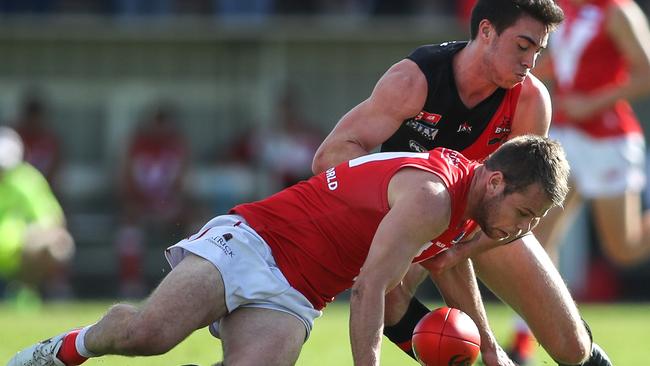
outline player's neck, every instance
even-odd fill
[[[484,64],[483,59],[478,48],[479,45],[474,42],[470,41],[467,46],[456,55],[452,61],[454,78],[460,99],[466,107],[471,109],[491,95],[497,89],[497,85],[492,82],[487,76],[488,72]]]

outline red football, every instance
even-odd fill
[[[471,318],[463,312],[454,308],[443,307],[434,310],[421,319],[414,329],[412,340],[413,351],[421,364],[427,366],[468,366],[473,364],[477,359],[480,352],[480,335],[477,327]]]

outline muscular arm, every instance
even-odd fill
[[[378,81],[370,97],[345,114],[317,150],[312,165],[313,174],[317,174],[336,164],[367,154],[394,134],[404,120],[413,116],[420,112],[425,102],[427,94],[427,81],[417,65],[413,61],[405,59],[392,66]]]
[[[393,178],[389,186],[389,201],[392,207],[380,224],[375,235],[367,258],[352,288],[350,308],[350,331],[352,351],[355,365],[378,365],[384,316],[384,297],[387,292],[398,284],[406,272],[412,260],[427,241],[441,234],[449,225],[450,207],[449,196],[443,184],[429,173],[408,168],[400,171]]]

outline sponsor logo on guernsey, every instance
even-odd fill
[[[504,116],[500,122],[495,128],[492,138],[488,141],[488,145],[496,144],[497,143],[501,143],[506,140],[509,135],[511,131],[511,120],[509,116]]]
[[[413,151],[423,153],[427,152],[428,150],[416,141],[414,140],[409,140],[409,147],[411,151]]]
[[[224,254],[230,257],[234,257],[234,253],[232,249],[227,243],[227,242],[231,237],[232,239],[232,234],[226,234],[231,236],[230,237],[223,235],[225,236],[219,236],[209,237],[206,239],[223,251]]]
[[[441,153],[441,157],[443,157],[448,163],[449,164],[454,166],[458,166],[460,162],[459,154],[457,151],[448,149],[443,149]]]
[[[442,115],[438,114],[422,111],[412,119],[419,122],[423,122],[433,126],[436,126],[441,119],[442,119]]]
[[[329,190],[333,191],[337,189],[338,187],[338,183],[336,175],[336,172],[334,167],[332,167],[325,172],[326,180]]]
[[[472,129],[472,127],[469,123],[465,122],[458,127],[457,133],[463,132],[466,133],[471,133]]]
[[[420,122],[411,119],[406,122],[406,126],[414,131],[419,134],[426,139],[430,141],[434,139],[437,134],[439,130],[435,128],[426,125]]]

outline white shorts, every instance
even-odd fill
[[[554,127],[550,133],[550,137],[559,141],[565,150],[571,169],[571,176],[578,192],[586,199],[602,197],[618,196],[626,192],[641,192],[645,185],[645,144],[644,137],[640,134],[636,134],[610,138],[594,138],[576,129],[568,127]]]
[[[225,301],[229,313],[240,307],[255,307],[276,310],[291,314],[303,322],[308,337],[313,326],[313,321],[321,315],[305,297],[290,285],[276,264],[268,244],[251,228],[245,222],[242,216],[235,215],[224,215],[213,218],[197,233],[168,248],[164,254],[173,269],[184,257],[191,253],[210,261],[219,271],[223,279],[225,290]],[[213,336],[219,338],[219,322],[214,322],[209,328]]]

